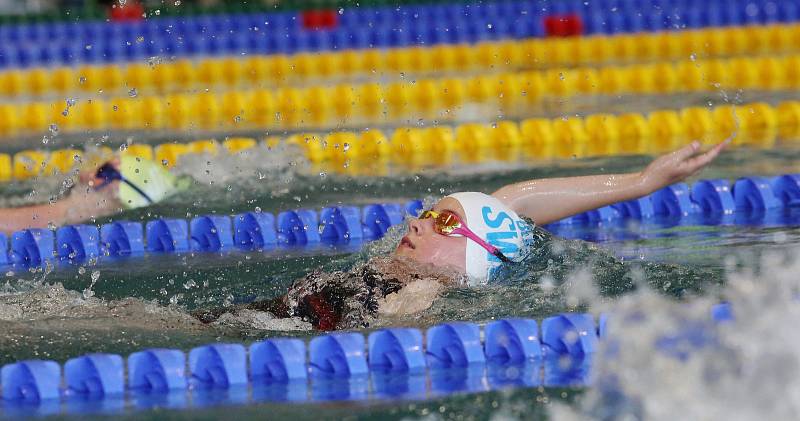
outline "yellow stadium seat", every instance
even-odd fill
[[[20,128],[20,120],[17,107],[9,104],[0,104],[0,136],[13,136],[17,134]]]
[[[332,106],[334,111],[334,115],[340,124],[346,124],[352,119],[356,103],[356,98],[355,89],[352,85],[346,84],[338,85],[333,88]]]
[[[543,159],[551,158],[555,156],[555,133],[551,119],[539,118],[533,118],[522,121],[520,128],[523,141],[523,150],[531,157]]]
[[[519,81],[521,90],[521,94],[525,100],[526,103],[531,104],[538,104],[544,94],[546,89],[543,77],[542,77],[541,72],[535,71],[528,72],[519,73]]]
[[[373,49],[368,49],[366,50],[362,50],[361,71],[363,73],[371,75],[380,75],[384,69],[385,63],[383,50]]]
[[[0,182],[7,182],[12,180],[13,174],[12,159],[10,155],[4,153],[0,153]]]
[[[644,94],[654,93],[655,87],[654,83],[655,79],[654,70],[653,66],[647,65],[633,65],[627,69],[626,86],[625,92]]]
[[[193,124],[197,127],[204,129],[219,129],[222,124],[230,125],[227,121],[223,121],[223,114],[217,95],[210,92],[202,92],[193,96],[192,116],[189,125]]]
[[[759,69],[756,66],[754,61],[748,58],[735,58],[727,61],[728,84],[722,85],[734,89],[750,89],[756,87],[760,78],[757,73]]]
[[[317,65],[316,74],[322,77],[328,77],[342,73],[347,74],[343,71],[341,63],[343,54],[339,52],[321,52],[317,53]]]
[[[125,70],[124,83],[128,90],[136,89],[137,93],[146,92],[153,88],[154,82],[154,77],[155,71],[150,65],[143,63],[129,63]]]
[[[480,63],[482,67],[495,70],[499,68],[505,67],[499,54],[499,52],[494,42],[481,42],[473,46],[475,50],[477,64]]]
[[[369,118],[373,118],[383,113],[386,109],[384,88],[382,86],[376,83],[367,83],[361,85],[356,88],[356,96],[359,114]]]
[[[82,101],[77,105],[78,109],[75,111],[71,111],[71,113],[76,112],[79,117],[80,125],[86,129],[97,130],[101,130],[107,128],[109,125],[109,114],[111,110],[110,104],[101,98],[96,98]]]
[[[110,109],[108,113],[112,129],[131,129],[135,127],[137,121],[141,121],[141,116],[140,101],[136,98],[119,97],[111,99],[110,103]]]
[[[636,113],[626,113],[618,116],[618,122],[620,141],[620,153],[625,154],[632,154],[643,153],[647,151],[647,146],[650,140],[650,128],[648,123],[642,114]]]
[[[719,87],[725,87],[729,86],[728,82],[730,77],[728,73],[729,67],[727,62],[719,59],[713,59],[709,60],[706,60],[701,63],[699,63],[701,68],[702,78],[706,90],[711,89],[719,89]]]
[[[521,104],[525,103],[525,99],[523,96],[523,88],[519,77],[513,73],[503,73],[494,78],[496,86],[493,90],[495,93],[498,101],[504,110],[509,111],[515,109]]]
[[[285,55],[280,54],[271,56],[269,57],[269,77],[272,83],[279,85],[286,85],[288,78],[292,73],[292,64],[289,58]]]
[[[426,156],[427,150],[427,146],[424,141],[421,130],[413,127],[403,127],[397,129],[393,132],[391,140],[392,158],[396,158],[397,162],[410,162],[417,161]]]
[[[454,50],[451,45],[445,44],[439,44],[431,47],[432,54],[431,55],[431,71],[438,72],[448,72],[456,69],[456,59]]]
[[[411,68],[411,61],[412,51],[408,48],[395,48],[385,51],[385,70],[391,75],[396,77],[409,72]]]
[[[554,146],[556,155],[561,158],[586,157],[588,139],[583,120],[575,117],[569,118],[560,118],[554,119],[552,125],[555,136],[555,142]]]
[[[599,69],[599,92],[606,94],[616,94],[622,91],[624,85],[626,86],[625,78],[626,76],[624,68],[612,67],[610,66]]]
[[[496,78],[489,76],[484,76],[480,76],[474,77],[467,80],[466,85],[468,98],[470,102],[485,103],[488,101],[497,101],[498,97],[496,89],[497,87]]]
[[[193,98],[184,94],[175,94],[167,96],[164,106],[166,113],[166,127],[173,129],[183,129],[187,128],[200,117],[192,110],[193,104]]]
[[[154,154],[153,149],[150,145],[144,144],[130,144],[125,147],[122,152],[122,155],[127,155],[141,158],[149,160],[154,160]]]
[[[460,108],[464,103],[467,96],[467,89],[465,81],[462,79],[442,79],[440,85],[441,93],[439,96],[446,113],[450,114]]]
[[[47,160],[48,156],[47,152],[34,150],[25,150],[15,154],[13,161],[13,170],[14,178],[18,180],[22,180],[35,177],[41,174]]]
[[[354,75],[362,72],[364,67],[363,62],[363,56],[360,52],[356,52],[352,50],[346,50],[339,53],[340,56],[337,61],[339,71],[344,75]]]
[[[447,164],[451,162],[456,148],[456,142],[452,127],[442,126],[424,128],[422,131],[423,142],[427,145],[430,152],[430,162],[442,165]]]
[[[507,121],[501,121],[491,125],[489,133],[491,149],[493,150],[495,158],[505,161],[514,161],[520,159],[519,152],[523,144],[521,134],[518,126],[515,122]]]
[[[180,59],[173,62],[171,67],[172,71],[170,75],[177,86],[175,86],[181,90],[185,90],[192,89],[196,83],[201,83],[199,79],[200,74],[199,69],[195,68],[192,62],[187,59]],[[206,88],[209,86],[202,86],[202,88]],[[163,66],[163,64],[158,66],[159,67]]]
[[[652,65],[653,91],[659,93],[672,93],[679,90],[684,92],[685,88],[679,84],[679,77],[676,68],[670,63],[659,63]]]
[[[715,138],[714,131],[715,131],[713,117],[711,111],[704,107],[690,107],[681,110],[681,117],[682,125],[684,129],[684,133],[688,141],[692,141],[696,140],[708,145],[713,142]]]
[[[681,119],[678,113],[672,110],[660,110],[649,113],[648,120],[650,128],[650,133],[649,152],[654,152],[659,153],[673,150],[683,142],[685,136]]]
[[[186,145],[187,149],[187,153],[200,154],[206,153],[213,156],[217,155],[219,150],[219,144],[216,140],[212,139],[207,139],[203,140],[199,140],[191,142]]]
[[[27,77],[27,93],[31,94],[35,96],[46,94],[51,88],[49,72],[42,68],[33,68],[26,71]]]
[[[489,128],[482,124],[473,123],[461,124],[456,129],[456,136],[455,136],[459,154],[462,160],[466,162],[478,162],[486,158],[492,158],[494,154],[490,151],[491,141],[489,132]]]
[[[173,89],[175,85],[180,85],[185,88],[192,83],[189,81],[178,79],[178,66],[172,63],[159,63],[153,67],[152,83],[157,92],[161,94],[167,93]]]
[[[305,105],[303,109],[303,114],[309,116],[303,119],[310,122],[317,126],[321,126],[329,120],[329,112],[332,107],[331,105],[332,89],[325,87],[317,86],[313,86],[305,90]]]
[[[270,64],[269,60],[263,56],[250,56],[245,61],[243,66],[244,70],[242,76],[248,85],[252,87],[261,88],[267,87],[265,84],[269,78],[270,67],[269,69]]]
[[[166,125],[165,116],[164,103],[160,97],[155,97],[149,96],[147,97],[140,97],[140,113],[138,122],[142,128],[150,130],[157,130],[162,128]]]
[[[441,91],[437,81],[430,79],[420,79],[416,83],[409,86],[410,90],[409,94],[412,107],[412,113],[418,112],[424,116],[430,116],[432,112],[440,110],[440,96],[437,94]]]
[[[562,68],[558,68],[545,71],[544,76],[545,87],[547,94],[554,96],[561,97],[573,96],[577,91],[577,81],[576,72],[571,69]]]
[[[682,57],[682,41],[675,32],[669,31],[665,31],[656,33],[651,35],[656,38],[655,42],[658,47],[656,52],[657,56],[660,60],[670,60]]]
[[[233,154],[248,150],[253,148],[257,146],[257,142],[254,138],[240,137],[231,137],[223,140],[223,146],[229,154]]]
[[[292,70],[291,77],[301,80],[309,77],[317,75],[317,57],[314,53],[302,52],[294,55],[289,59],[292,64]]]
[[[756,86],[760,89],[782,89],[786,87],[786,74],[784,66],[785,61],[783,60],[772,57],[764,57],[755,59],[755,74],[757,79]]]
[[[390,83],[386,88],[385,98],[388,114],[389,112],[390,117],[396,117],[404,115],[409,112],[410,106],[409,107],[410,99],[410,89],[408,84],[403,82]]]
[[[98,89],[103,91],[105,93],[115,93],[122,90],[125,87],[124,78],[121,68],[115,65],[111,65],[109,66],[102,66],[97,69],[97,75],[99,78],[99,84]]]
[[[82,152],[75,149],[60,149],[51,152],[45,166],[43,174],[47,175],[66,174],[82,160]]]
[[[219,60],[210,58],[206,59],[203,59],[198,62],[196,66],[197,83],[199,84],[201,89],[212,89],[223,82],[223,68],[222,64]]]
[[[408,48],[410,55],[408,62],[409,67],[408,68],[409,72],[416,73],[422,73],[429,72],[432,65],[431,48],[416,46]]]
[[[786,141],[795,141],[800,139],[800,102],[796,101],[783,101],[776,108],[778,131],[780,139]]]
[[[358,144],[361,150],[359,155],[362,159],[364,158],[378,160],[384,160],[390,155],[391,147],[390,143],[385,135],[382,131],[375,129],[361,131]]]
[[[247,105],[247,98],[244,93],[236,91],[230,91],[223,94],[222,93],[221,102],[222,123],[227,127],[241,127],[245,125],[249,122],[250,114]]]
[[[785,85],[787,89],[796,89],[800,88],[800,55],[792,55],[784,59],[785,81]]]
[[[72,92],[77,89],[78,85],[79,79],[74,70],[68,67],[59,67],[54,69],[50,73],[50,85],[53,89],[55,91],[60,94],[66,94]]]
[[[19,70],[8,70],[0,74],[0,93],[6,96],[17,96],[24,92],[25,84],[23,72]]]
[[[243,61],[239,58],[228,57],[220,60],[221,80],[227,87],[237,87],[241,82],[244,79],[245,69]]]
[[[730,139],[733,145],[739,145],[747,143],[747,139],[743,136],[743,125],[746,121],[741,119],[740,114],[742,113],[735,106],[727,105],[721,105],[712,110],[712,120],[714,123],[714,142],[717,143],[724,140]]]
[[[599,90],[599,75],[596,69],[588,67],[584,67],[576,69],[575,74],[576,79],[575,83],[577,91],[582,94],[596,94]]]
[[[264,146],[267,150],[272,150],[284,144],[283,140],[280,137],[276,136],[268,136],[264,138],[262,142]]]
[[[475,51],[471,45],[461,44],[452,45],[453,50],[455,69],[458,71],[463,71],[472,69],[475,65],[476,59]]]
[[[304,97],[298,89],[292,88],[283,88],[277,92],[277,117],[279,124],[283,127],[297,127],[301,121],[304,102]]]
[[[167,143],[156,146],[154,149],[154,154],[156,161],[167,167],[173,167],[178,163],[180,156],[181,156],[189,152],[187,145],[178,143]]]
[[[761,147],[773,147],[777,134],[778,121],[774,110],[769,104],[762,102],[757,102],[743,105],[739,114],[741,119],[745,121],[743,125],[744,129],[743,133],[748,144],[755,145]]]
[[[611,114],[600,113],[590,115],[585,118],[585,127],[588,139],[587,142],[587,156],[593,156],[615,154],[619,153],[620,132],[617,117]]]
[[[706,89],[707,85],[705,81],[705,76],[700,66],[693,61],[681,61],[676,64],[676,69],[677,85],[684,91],[700,91]]]
[[[50,116],[48,104],[40,102],[31,102],[23,105],[22,111],[19,115],[23,117],[23,126],[27,131],[36,133],[48,131],[50,123]]]
[[[249,118],[256,127],[263,128],[273,127],[275,123],[276,101],[270,90],[263,89],[259,89],[252,92],[250,96],[248,110]]]

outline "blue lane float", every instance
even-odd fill
[[[278,245],[275,217],[271,213],[257,212],[247,212],[234,216],[233,220],[234,226],[234,241],[237,247],[243,250],[263,250]]]
[[[100,228],[101,243],[104,254],[111,256],[119,257],[137,255],[143,254],[145,250],[144,239],[144,230],[141,223],[126,221],[105,224]]]
[[[232,219],[228,216],[220,216],[208,215],[197,217],[192,219],[190,224],[191,240],[191,249],[196,251],[211,252],[227,250],[233,247],[234,243]]]
[[[23,415],[45,410],[49,413],[60,411],[67,414],[124,411],[124,399],[135,401],[134,408],[204,406],[216,404],[239,404],[248,402],[248,387],[254,402],[298,402],[310,399],[318,401],[400,397],[420,399],[462,392],[476,392],[513,387],[535,387],[541,385],[557,387],[587,386],[593,358],[602,339],[609,337],[606,325],[609,315],[601,314],[596,323],[593,315],[580,313],[563,313],[541,320],[516,318],[493,321],[483,327],[471,322],[449,322],[430,327],[425,334],[414,328],[390,328],[371,332],[367,341],[360,332],[338,332],[312,337],[308,343],[298,338],[275,338],[253,343],[247,348],[240,344],[209,344],[194,348],[187,353],[172,349],[148,349],[132,353],[127,359],[127,372],[122,356],[111,354],[89,354],[68,360],[62,372],[58,362],[28,359],[0,367],[1,411]],[[656,339],[654,345],[665,355],[683,359],[688,355],[679,345],[685,342],[697,349],[711,344],[707,329],[717,323],[729,323],[734,319],[730,303],[723,303],[712,307],[708,320]]]
[[[119,221],[105,224],[99,228],[99,243],[95,226],[77,225],[61,227],[54,233],[45,229],[28,229],[12,234],[10,254],[4,237],[0,234],[0,264],[12,263],[24,268],[37,267],[57,258],[77,263],[98,257],[123,257],[140,255],[144,253],[219,252],[237,248],[241,250],[264,250],[276,247],[302,247],[371,241],[383,237],[391,227],[402,223],[405,217],[418,215],[424,205],[419,199],[403,203],[370,204],[362,207],[348,206],[325,207],[319,214],[310,208],[281,212],[277,216],[264,212],[245,212],[232,217],[221,215],[203,215],[190,220],[164,218],[147,222],[144,228],[141,222]],[[742,177],[731,188],[728,180],[720,179],[700,180],[690,187],[683,183],[672,185],[639,199],[614,204],[579,214],[545,226],[555,233],[568,236],[572,227],[615,224],[625,220],[656,220],[711,225],[722,223],[747,224],[779,224],[792,223],[792,219],[776,215],[774,211],[787,212],[800,205],[800,174],[788,174],[775,177]]]
[[[57,253],[59,257],[64,260],[75,260],[80,261],[99,257],[101,253],[100,246],[100,233],[98,227],[91,225],[71,225],[58,228],[56,231],[56,239]]]

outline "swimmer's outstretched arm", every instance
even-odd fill
[[[31,228],[46,228],[52,224],[57,226],[80,223],[92,219],[110,215],[121,211],[121,206],[117,197],[118,182],[111,183],[99,189],[95,189],[92,185],[98,185],[102,180],[94,179],[93,172],[81,173],[79,182],[68,195],[53,203],[40,204],[15,208],[0,208],[0,231],[9,235],[16,231]]]
[[[680,181],[696,173],[713,161],[726,146],[727,142],[720,143],[705,153],[700,153],[700,142],[693,143],[671,153],[658,157],[641,172],[620,174],[557,178],[531,180],[505,186],[491,194],[520,214],[531,218],[538,224],[548,224],[576,214],[604,206],[645,196],[666,186]]]

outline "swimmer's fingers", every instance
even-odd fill
[[[674,159],[679,162],[684,162],[693,156],[697,154],[700,149],[700,142],[695,141],[679,149],[672,153]]]
[[[724,150],[728,143],[726,142],[721,142],[706,152],[696,156],[690,158],[686,160],[686,164],[690,169],[692,174],[700,170],[711,162]]]

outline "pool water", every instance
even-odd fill
[[[275,336],[309,337],[314,334],[296,323],[276,321],[208,327],[190,317],[189,311],[281,295],[294,280],[317,268],[340,270],[393,249],[403,232],[400,226],[375,243],[216,254],[151,255],[126,259],[102,259],[82,265],[56,264],[48,268],[29,271],[7,271],[5,284],[0,286],[0,364],[28,358],[53,359],[60,362],[88,352],[112,352],[124,355],[148,347],[188,348],[214,341],[249,342]],[[728,282],[744,277],[756,286],[771,285],[794,269],[780,269],[795,260],[800,244],[800,210],[788,209],[780,227],[753,220],[744,225],[727,219],[716,225],[651,221],[635,225],[623,223],[589,227],[560,228],[568,239],[552,238],[537,254],[499,283],[476,289],[456,288],[445,290],[430,308],[419,314],[372,319],[371,328],[389,325],[426,327],[450,320],[486,321],[510,316],[540,318],[567,311],[645,310],[665,317],[656,328],[668,327],[677,320],[675,306],[684,306],[697,316],[711,303],[737,296]],[[317,208],[334,204],[360,204],[425,198],[429,201],[455,191],[491,191],[506,184],[530,178],[620,172],[643,167],[650,157],[639,156],[536,162],[493,163],[410,170],[397,167],[382,177],[346,177],[301,164],[288,155],[267,168],[258,156],[230,163],[231,157],[199,157],[180,162],[176,172],[197,177],[192,189],[151,208],[124,212],[113,220],[147,220],[159,217],[189,217],[210,213],[231,214],[258,209],[272,213],[304,207]],[[352,417],[395,419],[410,417],[463,418],[548,418],[548,414],[579,419],[589,405],[600,405],[612,412],[616,407],[600,389],[557,389],[541,388],[459,395],[422,401],[370,401],[288,405],[269,402],[174,411],[126,411],[127,416],[139,418],[261,418],[266,413],[305,419]],[[800,150],[786,146],[771,151],[736,149],[725,153],[701,176],[705,178],[734,178],[745,175],[772,175],[800,172]],[[6,202],[36,200],[19,195],[29,187],[45,196],[58,189],[60,180],[47,179],[12,188],[3,186]],[[633,362],[652,354],[652,345],[636,343]],[[785,383],[785,398],[797,398],[797,382]],[[797,341],[800,333],[787,331],[788,341]],[[646,402],[632,405],[647,412]],[[660,387],[654,396],[669,392]],[[724,366],[718,375],[730,375]],[[612,370],[601,365],[600,374]]]

